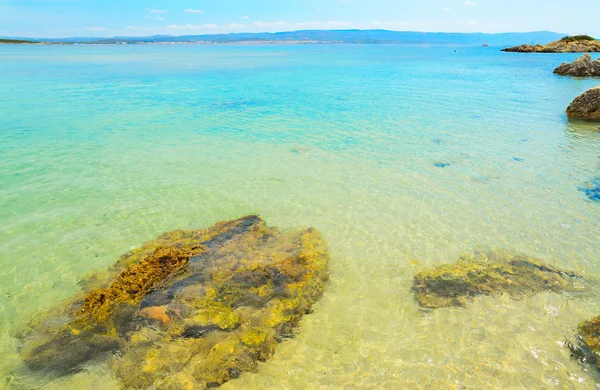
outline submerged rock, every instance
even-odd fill
[[[21,354],[24,363],[32,369],[67,375],[78,370],[92,359],[109,357],[109,365],[126,388],[205,388],[219,385],[247,371],[256,371],[258,361],[265,361],[275,352],[278,342],[291,334],[292,329],[320,296],[328,276],[328,259],[327,244],[315,229],[292,232],[282,232],[266,225],[259,216],[248,216],[235,221],[223,222],[205,230],[169,232],[121,257],[107,272],[95,274],[88,280],[89,290],[68,304],[36,319],[25,339]]]
[[[567,340],[566,345],[571,350],[571,356],[582,362],[580,363],[591,364],[600,370],[600,315],[588,321],[581,322],[578,326],[578,332],[577,343],[574,344]]]
[[[600,202],[600,178],[596,178],[585,184],[585,186],[580,188],[580,190],[586,194],[586,195],[591,201]]]
[[[577,59],[571,63],[564,63],[555,69],[553,73],[561,75],[575,76],[582,77],[592,76],[596,76],[600,77],[600,59],[593,61],[591,56],[588,52],[581,57]]]
[[[514,297],[528,296],[547,291],[558,293],[565,291],[580,291],[584,289],[581,278],[573,273],[560,270],[544,264],[540,260],[506,251],[490,251],[461,256],[457,263],[444,265],[423,271],[415,275],[412,289],[420,306],[427,308],[437,308],[457,306],[465,306],[470,299],[482,295],[491,296],[506,293]]]
[[[571,119],[594,120],[600,120],[600,87],[596,87],[586,91],[572,102],[567,109],[567,116]]]

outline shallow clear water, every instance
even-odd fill
[[[315,226],[323,232],[330,244],[332,277],[313,314],[304,317],[295,338],[281,344],[272,360],[222,387],[226,389],[291,388],[594,388],[599,375],[572,360],[562,342],[574,336],[578,322],[600,314],[600,294],[580,297],[547,293],[521,300],[502,297],[477,299],[464,308],[423,311],[416,304],[410,290],[414,271],[455,260],[460,253],[482,248],[517,250],[593,278],[600,278],[600,206],[578,189],[600,174],[600,132],[594,124],[568,122],[563,111],[572,99],[600,81],[565,78],[551,74],[555,66],[577,55],[518,54],[500,53],[497,48],[376,45],[252,46],[0,46],[0,388],[113,388],[118,385],[104,365],[91,366],[72,377],[53,378],[22,374],[15,335],[32,315],[73,296],[83,275],[114,263],[119,255],[169,229],[202,227],[257,212],[272,226]]]

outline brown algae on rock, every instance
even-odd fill
[[[572,357],[583,363],[589,364],[593,366],[600,372],[600,315],[590,320],[581,322],[578,326],[578,330],[577,343],[573,344],[568,340],[566,340],[566,346],[570,349]]]
[[[583,279],[575,274],[546,265],[540,260],[523,255],[501,250],[499,251],[477,252],[473,254],[462,255],[456,263],[443,265],[419,272],[415,275],[412,289],[420,306],[426,308],[459,307],[465,306],[470,299],[480,295],[491,296],[506,293],[513,297],[531,296],[543,292],[550,292],[561,293],[566,291],[577,292],[584,290]]]
[[[278,343],[291,335],[292,329],[321,295],[328,276],[328,252],[326,242],[315,228],[293,232],[283,232],[267,226],[259,216],[248,216],[238,220],[219,223],[206,230],[169,232],[121,257],[117,263],[106,272],[93,275],[88,279],[89,290],[68,304],[34,319],[29,333],[25,335],[21,355],[24,362],[30,369],[46,371],[55,374],[68,374],[78,370],[92,359],[107,358],[110,367],[126,388],[154,388],[193,389],[217,386],[248,371],[256,371],[258,362],[265,361],[274,353]]]

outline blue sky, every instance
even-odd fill
[[[0,0],[0,36],[51,37],[90,36],[139,36],[159,34],[181,35],[230,32],[267,32],[307,29],[343,29],[347,28],[461,32],[500,32],[548,30],[571,34],[589,34],[600,38],[600,0],[574,0],[570,1],[540,0],[303,0],[169,0]]]

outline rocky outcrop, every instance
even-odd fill
[[[267,360],[275,351],[279,342],[292,334],[292,329],[321,295],[328,276],[328,257],[327,244],[315,228],[286,233],[269,226],[258,216],[248,216],[238,220],[219,223],[209,229],[203,230],[169,232],[125,255],[106,272],[95,274],[88,278],[88,291],[67,304],[35,319],[23,340],[21,358],[30,369],[58,374],[67,374],[77,371],[92,359],[108,359],[108,365],[121,380],[124,388],[192,389],[215,387],[248,371],[256,371],[258,362]]]
[[[550,292],[561,293],[565,291],[577,292],[585,289],[581,278],[573,273],[565,271],[543,264],[540,260],[506,251],[489,251],[460,256],[458,263],[443,265],[423,271],[415,275],[412,289],[420,306],[426,308],[461,307],[466,305],[469,300],[478,296],[492,296],[506,293],[514,297],[528,296],[543,292]]]
[[[557,41],[544,45],[540,45],[538,44],[534,46],[528,44],[504,49],[501,51],[508,52],[533,53],[579,53],[600,52],[600,41],[592,40],[577,40],[573,41],[566,39]]]
[[[594,61],[593,62],[592,58],[590,54],[586,53],[581,57],[577,59],[571,63],[564,63],[562,64],[554,70],[555,74],[572,76],[585,77],[593,76],[600,77],[600,58]]]
[[[600,87],[597,87],[590,89],[575,99],[566,110],[568,118],[572,119],[591,120],[600,121]]]
[[[536,44],[535,46],[528,44],[523,45],[504,49],[500,51],[509,52],[531,53],[534,52],[543,52],[544,48],[542,45]]]

